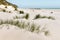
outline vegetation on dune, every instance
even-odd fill
[[[49,35],[49,31],[45,31],[44,33],[47,37]]]
[[[37,26],[35,23],[33,23],[32,24],[30,22],[21,21],[21,22],[18,20],[15,21],[15,20],[5,20],[4,22],[3,20],[0,20],[0,25],[2,25],[2,24],[7,24],[8,27],[8,24],[16,26],[22,29],[25,29],[31,32],[36,32],[36,33],[39,33],[39,32],[44,32],[45,35],[48,35],[49,31],[45,31],[42,29],[42,30],[40,30],[40,25]],[[6,6],[5,8],[7,8],[8,5],[13,6],[15,8],[15,10],[17,10],[17,6],[15,4],[12,4],[6,1],[6,0],[0,0],[0,4],[2,4]],[[47,19],[51,19],[54,20],[54,18],[50,16],[48,17],[47,16],[42,16],[40,14],[37,14],[34,19],[38,19],[38,18],[47,18]],[[29,19],[29,14],[28,13],[25,16],[22,17],[26,19]],[[20,19],[20,16],[17,15],[13,19]],[[19,14],[24,14],[24,11],[19,11]],[[2,9],[3,12],[6,12],[6,10],[5,9]],[[11,13],[11,11],[8,12]],[[51,13],[53,13],[52,11]],[[9,29],[9,28],[8,29]],[[43,30],[43,31],[42,30]]]
[[[8,20],[4,21],[0,20],[0,25],[5,24],[15,25],[16,26],[20,28],[24,29],[28,30],[27,29],[32,32],[37,31],[35,30],[39,30],[39,27],[35,25],[37,24],[32,24],[31,26],[30,23],[25,24],[27,23],[22,21],[20,23],[17,19],[16,21],[12,20]],[[29,25],[28,25],[28,24],[29,24]]]
[[[25,19],[28,19],[29,18],[29,14],[28,13],[25,15]]]
[[[44,33],[46,36],[49,35],[49,31],[45,31],[46,28],[41,29],[40,25],[37,26],[35,23],[30,24],[32,23],[23,21],[15,20],[5,20],[7,21],[0,20],[0,25],[4,25],[2,24],[9,25],[13,25],[19,27],[17,28],[28,30],[28,31],[37,33],[44,32]],[[9,26],[8,26],[8,30],[9,28]]]
[[[12,18],[14,19],[20,19],[20,17],[16,15],[16,16]]]
[[[6,10],[4,9],[1,11],[6,12]]]
[[[42,18],[40,19],[45,18],[54,20],[56,19],[51,16],[47,17],[48,16],[42,16],[39,14],[37,15],[36,15],[34,19],[37,19]]]
[[[11,13],[11,11],[8,12]]]
[[[30,27],[29,30],[32,32],[37,32],[37,34],[40,30],[40,28],[39,30],[40,26],[35,26],[37,25],[33,23]]]
[[[38,25],[34,23],[31,24],[30,22],[21,21],[21,22],[18,20],[14,21],[16,20],[14,19],[20,19],[21,17],[17,15],[14,17],[13,18],[14,20],[4,20],[6,21],[0,20],[0,25],[5,24],[7,24],[8,26],[8,24],[16,26],[22,29],[25,29],[31,32],[37,32],[35,33],[44,32],[45,35],[48,35],[49,31],[44,31],[44,29],[41,30],[40,27],[40,25],[36,26]],[[17,10],[17,6],[14,4],[12,4],[8,2],[5,0],[0,0],[0,4],[6,5],[5,9],[6,7],[7,9],[7,5],[10,5],[14,7],[15,9],[16,10]],[[40,19],[45,18],[54,20],[56,19],[51,16],[47,17],[48,16],[42,16],[39,14],[37,14],[34,19],[34,20],[37,19],[42,18]],[[22,18],[29,19],[29,13],[27,13],[27,14],[22,17]],[[24,11],[19,11],[19,15],[22,14],[24,14]],[[4,9],[1,11],[6,12],[6,10]],[[11,11],[8,12],[11,13]],[[51,13],[53,13],[52,11]],[[9,29],[9,28],[8,27],[8,29]]]
[[[54,20],[56,19],[50,16],[47,18],[50,19]]]
[[[41,17],[39,13],[38,15],[36,15],[34,19],[42,18]]]
[[[19,19],[21,18],[24,19],[22,18],[29,19],[29,14],[27,12],[27,14],[21,17],[17,15],[12,18],[15,19]],[[19,13],[19,15],[20,15],[20,14]]]
[[[19,11],[20,14],[24,14],[24,11]]]
[[[5,0],[0,0],[0,4],[4,4],[2,5],[8,6],[9,5],[14,7],[16,11],[18,6],[14,4],[10,3]],[[6,7],[6,8],[7,8],[8,7]]]
[[[40,18],[47,18],[47,16],[43,16]]]

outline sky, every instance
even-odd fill
[[[9,2],[17,5],[18,7],[23,8],[60,8],[60,0],[6,0]]]

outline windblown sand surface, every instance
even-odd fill
[[[33,9],[20,9],[18,10],[22,10],[26,13],[29,13],[30,16],[28,20],[26,20],[32,22],[32,19],[34,19],[34,17],[38,14],[42,15],[43,16],[51,16],[55,18],[55,20],[47,19],[48,18],[40,19],[33,20],[35,23],[35,24],[39,25],[38,24],[42,27],[40,28],[46,27],[46,30],[50,31],[49,32],[49,34],[48,35],[44,35],[43,31],[42,33],[38,32],[40,33],[36,33],[28,31],[27,31],[24,29],[19,29],[18,27],[10,25],[8,30],[7,27],[8,26],[4,26],[0,25],[0,40],[60,40],[60,9],[41,9],[39,10],[35,9],[37,10]],[[14,17],[16,14],[17,13],[12,12],[14,13],[8,13],[0,12],[0,19],[4,20],[9,19],[9,20],[14,18],[11,17]],[[52,12],[54,13],[51,13]],[[18,15],[19,14],[17,14],[17,15]],[[23,15],[22,14],[22,16],[23,16]],[[24,20],[25,20],[25,19],[24,18]],[[1,29],[1,27],[2,27],[2,28]]]

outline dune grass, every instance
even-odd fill
[[[6,12],[6,10],[4,9],[1,11]]]
[[[34,20],[37,19],[41,18],[41,19],[45,18],[55,20],[55,18],[51,16],[46,17],[48,16],[42,16],[39,14],[35,16]]]
[[[13,25],[21,29],[24,29],[31,32],[35,33],[39,33],[44,32],[45,37],[46,36],[49,35],[49,31],[47,30],[45,31],[46,28],[45,27],[41,29],[41,26],[34,23],[35,22],[32,23],[24,21],[14,20],[5,20],[7,21],[0,20],[0,25],[3,25],[4,24],[8,26],[7,30],[8,28],[9,30],[9,26],[7,25]],[[2,26],[1,28],[3,28]]]
[[[17,15],[14,17],[12,18],[14,19],[18,19],[22,18],[23,20],[23,18],[28,19],[29,18],[29,14],[27,12],[27,14],[22,17],[21,17]]]
[[[41,17],[39,13],[38,15],[36,15],[34,19],[42,18]]]
[[[24,14],[24,11],[19,11],[20,14]]]
[[[24,21],[19,22],[19,20],[13,21],[15,20],[8,20],[4,21],[0,20],[0,25],[4,24],[8,24],[16,26],[22,29],[25,29],[31,31],[29,32],[33,32],[39,30],[39,26],[35,26],[37,25],[32,23],[32,25],[29,24],[31,23],[22,22]]]
[[[27,19],[29,18],[29,14],[27,13],[24,18]]]

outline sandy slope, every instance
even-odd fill
[[[12,25],[9,26],[10,29],[7,29],[7,27],[6,26],[2,26],[4,28],[0,29],[0,40],[60,40],[60,10],[59,9],[55,9],[53,10],[52,8],[50,11],[49,9],[41,9],[41,10],[36,10],[34,9],[33,11],[32,9],[24,9],[24,11],[25,13],[29,13],[30,16],[29,18],[28,21],[32,22],[32,19],[34,19],[34,18],[37,14],[41,14],[42,16],[51,16],[55,18],[55,20],[47,19],[45,18],[45,19],[37,19],[33,21],[38,25],[39,24],[41,26],[41,28],[46,27],[48,31],[49,30],[49,35],[45,36],[43,32],[42,33],[38,33],[38,34],[37,33],[32,33],[32,32],[30,32],[23,29],[16,28],[16,26],[12,26]],[[14,13],[4,13],[4,12],[0,12],[0,19],[5,20],[5,19],[9,19],[10,20],[10,19],[13,19],[13,18],[15,15],[19,15],[17,14],[16,13],[14,14]],[[53,14],[51,14],[51,11],[53,11]],[[23,10],[23,9],[20,9]],[[1,26],[0,27],[1,27]]]

